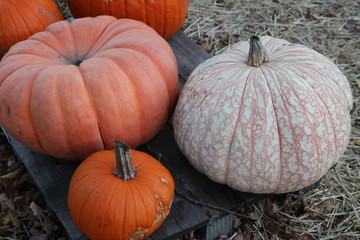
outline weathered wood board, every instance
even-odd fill
[[[267,197],[266,195],[261,195],[239,192],[212,181],[204,175],[199,173],[189,164],[176,145],[173,134],[171,123],[168,123],[159,134],[147,143],[138,148],[147,152],[158,158],[170,171],[174,178],[176,186],[176,193],[171,212],[160,228],[155,231],[149,238],[155,240],[173,239],[195,230],[206,233],[206,240],[217,238],[211,234],[217,234],[222,231],[230,231],[231,227],[220,226],[216,223],[228,223],[232,215],[228,213],[208,206],[214,206],[228,210],[235,210],[243,206]],[[16,155],[22,161],[49,205],[55,213],[67,231],[70,239],[86,239],[73,224],[67,208],[67,195],[70,179],[79,163],[71,162],[34,152],[7,134],[8,139],[13,148]],[[192,70],[210,56],[180,31],[168,41],[176,56],[179,69],[179,82],[181,89]]]

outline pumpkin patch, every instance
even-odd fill
[[[119,20],[110,16],[100,16],[95,18],[81,18],[70,22],[62,21],[52,24],[43,32],[39,32],[28,39],[13,46],[0,63],[0,124],[16,139],[36,151],[63,159],[76,160],[83,159],[92,153],[100,150],[113,148],[113,141],[120,140],[133,148],[153,137],[163,126],[174,109],[178,94],[177,66],[175,57],[167,42],[152,29],[143,23],[128,19]]]
[[[292,44],[284,40],[267,37],[254,38],[250,42],[244,41],[235,45],[222,54],[216,56],[199,65],[190,76],[180,95],[174,116],[174,134],[179,147],[194,167],[214,180],[241,191],[260,193],[279,193],[295,191],[310,185],[322,177],[338,160],[346,150],[350,132],[350,110],[352,106],[352,94],[348,81],[336,65],[319,53],[302,45]]]
[[[166,39],[170,38],[174,34],[182,27],[186,16],[189,0],[168,0],[164,1],[144,0],[114,0],[110,1],[98,0],[69,0],[68,3],[71,10],[76,17],[86,17],[90,16],[93,17],[101,15],[110,15],[119,18],[128,18],[137,20],[145,23],[157,31],[162,36]]]

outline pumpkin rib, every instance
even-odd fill
[[[328,104],[326,104],[327,101],[323,99],[322,98],[312,86],[306,82],[310,87],[313,91],[314,94],[318,97],[325,107],[328,117],[331,121],[330,122],[332,127],[332,131],[334,134],[334,146],[335,146],[334,150],[338,148],[338,143],[337,141],[335,131],[336,133],[336,129],[334,125],[334,120],[333,115],[331,115],[328,108]],[[287,70],[292,72],[302,78],[304,78],[303,77],[299,75],[294,71],[293,71],[290,69],[286,68]],[[340,103],[338,98],[334,98],[337,103],[338,101],[338,105],[341,106],[341,103]],[[324,80],[329,78],[328,77],[321,75],[324,79]],[[319,74],[317,71],[313,70],[313,73]],[[340,90],[344,98],[345,99],[346,99],[342,91]],[[332,91],[332,88],[329,88],[329,91]],[[311,67],[308,67],[308,69],[311,69]]]
[[[106,222],[106,216],[112,215],[108,213],[115,212],[116,215],[116,209],[111,209],[112,205],[110,204],[109,204],[104,208],[106,209],[103,209],[106,214],[103,214],[102,219],[99,219],[101,224],[101,228],[98,230],[103,234],[101,235],[105,235],[104,232],[106,231],[104,222]],[[115,199],[114,196],[116,192],[119,192],[118,188],[124,183],[118,180],[115,185],[112,180],[108,182],[110,183],[105,182],[105,178],[103,184],[104,185],[108,186],[106,187],[112,186],[113,188],[109,194],[109,199]],[[109,179],[111,178],[106,178],[106,180]],[[113,229],[110,230],[113,231]]]
[[[326,81],[331,84],[328,85],[333,85],[334,83],[337,87],[339,91],[335,91],[338,92],[340,92],[343,97],[343,99],[347,100],[347,98],[343,91],[343,88],[337,83],[339,82],[333,81],[328,81],[329,77],[331,80],[335,80],[332,77],[323,75],[323,74],[316,69],[314,69],[312,65],[306,65],[306,68],[310,69],[314,73],[318,74],[319,75]],[[339,104],[341,107],[342,105],[337,97],[335,99]],[[331,92],[333,88],[329,88],[329,89]],[[350,107],[349,110],[351,109]]]
[[[101,51],[101,49],[97,51],[94,51],[94,53],[89,56],[89,55],[97,45],[97,44],[104,35],[104,34],[107,30],[116,20],[115,18],[114,21],[113,21],[106,26],[101,32],[96,40],[94,40],[95,44],[89,48],[86,54],[84,54],[82,61],[83,59],[83,61],[92,57],[96,54],[96,52]],[[75,38],[75,36],[73,28],[70,27],[71,33],[72,31],[72,36],[74,40],[74,44],[76,42],[74,38]],[[108,43],[111,38],[112,40],[112,37],[108,37],[108,41],[105,41],[104,44]]]
[[[132,82],[132,80],[129,76],[128,74],[123,67],[119,65],[112,57],[108,56],[106,56],[106,59],[112,61],[126,77],[130,83]],[[140,97],[135,93],[137,92],[135,88],[132,83],[128,85],[131,86],[132,91],[136,97],[138,103],[141,103]],[[144,119],[143,116],[145,115],[143,107],[139,109],[137,109],[137,111],[139,115],[139,120]],[[144,139],[145,137],[141,134],[145,132],[144,129],[145,129],[143,125],[139,125],[140,130],[138,132],[140,139]],[[101,136],[101,137],[104,143],[105,142],[103,136]],[[101,109],[97,108],[95,109],[98,111]],[[101,58],[101,56],[97,56],[97,58]],[[103,145],[106,146],[106,144]]]
[[[13,3],[13,10],[16,11],[16,12],[22,21],[22,22],[26,27],[28,37],[29,36],[33,35],[32,34],[29,30],[29,28],[26,22],[23,17],[18,10],[15,4],[11,1],[10,2],[12,5]],[[16,38],[17,36],[16,42],[22,41],[21,40],[21,36],[20,38],[21,34],[18,32],[18,28],[16,27],[12,28],[16,30]],[[11,19],[10,20],[13,24],[13,26],[17,26],[17,22],[16,24],[13,20],[18,19],[18,17],[14,18],[16,17],[11,17],[7,19],[7,20]],[[13,11],[10,12],[14,13]]]
[[[98,128],[98,133],[102,143],[102,148],[105,149],[106,144],[105,144],[101,129],[101,127],[99,123],[99,112],[98,114],[99,109],[95,107],[94,98],[92,94],[91,95],[87,84],[86,78],[82,71],[80,65],[77,69],[82,77],[81,77],[83,81],[83,85],[85,86],[87,95],[93,107],[95,115]]]
[[[231,135],[229,138],[230,140],[228,152],[226,158],[225,169],[224,178],[225,176],[224,183],[228,184],[228,180],[227,178],[229,170],[230,165],[230,161],[229,157],[231,154],[231,152],[234,140],[234,137],[236,133],[236,129],[238,128],[239,121],[241,117],[241,115],[240,117],[244,96],[244,94],[243,94],[239,102],[240,102],[237,115],[236,122],[234,125]],[[250,72],[248,74],[245,80],[244,86],[242,92],[243,93],[244,93],[250,76],[254,69],[250,69]],[[243,74],[243,72],[245,72],[249,71],[249,70],[245,69],[244,71],[239,73],[237,77],[233,77],[233,79],[238,79],[239,76]]]
[[[265,79],[266,83],[266,85],[270,94],[271,102],[273,104],[271,104],[273,108],[276,121],[276,125],[277,129],[279,144],[279,168],[282,170],[279,172],[278,181],[276,185],[277,186],[274,192],[278,191],[279,185],[280,187],[281,179],[283,178],[282,157],[282,150],[281,148],[282,144],[280,128],[278,114],[275,107],[273,99],[274,99],[273,94],[269,85],[269,81],[264,71],[264,68],[260,67],[259,68],[263,75]],[[281,96],[282,98],[282,95]],[[283,100],[284,102],[284,99]],[[251,187],[251,184],[250,185]]]
[[[296,160],[298,168],[302,168],[309,169],[309,166],[304,165],[300,160],[302,160],[301,159],[297,157]],[[301,109],[305,109],[303,104],[296,91],[294,91],[294,93],[296,97],[299,101],[297,101],[300,106]],[[295,135],[294,137],[294,141],[296,141],[295,146],[300,146],[300,144],[297,139]],[[284,77],[281,78],[287,81],[289,86],[292,86],[290,82],[286,80],[288,79]],[[285,69],[288,73],[289,71],[289,69],[285,67],[282,69]],[[320,156],[319,151],[317,148],[317,155]],[[278,191],[278,188],[282,186],[280,185],[277,186],[279,187],[275,190]],[[278,87],[279,91],[281,88],[279,85]],[[294,90],[296,89],[294,88],[293,88]],[[308,117],[307,120],[309,120]],[[317,163],[316,167],[318,165]],[[282,170],[284,169],[282,168],[281,168]],[[282,94],[281,95],[282,97]],[[283,177],[283,174],[282,175]]]

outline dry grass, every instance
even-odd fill
[[[297,239],[360,239],[360,97],[360,0],[324,0],[320,1],[272,0],[263,1],[239,0],[191,0],[188,16],[183,29],[187,35],[200,44],[209,52],[214,55],[221,53],[230,45],[241,40],[246,40],[253,35],[267,35],[285,39],[291,42],[303,44],[318,51],[336,63],[349,80],[353,91],[354,105],[352,112],[352,136],[347,150],[336,167],[330,170],[324,177],[320,187],[303,196],[292,194],[287,195],[285,199],[276,201],[278,214],[290,220],[289,228],[283,228],[282,232],[290,229],[298,235]],[[252,205],[259,218],[253,226],[257,229],[253,234],[254,239],[282,239],[278,236],[272,235],[264,225],[267,218],[263,204]],[[241,237],[243,233],[239,230],[237,237]]]

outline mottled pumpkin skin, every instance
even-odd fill
[[[9,49],[13,45],[18,42],[26,39],[37,32],[42,31],[49,25],[52,23],[63,20],[62,14],[58,11],[57,6],[52,0],[15,0],[11,1],[1,0],[0,3],[0,59]]]
[[[110,15],[119,18],[128,18],[137,20],[145,23],[157,31],[162,36],[167,39],[177,32],[182,26],[184,22],[188,8],[189,0],[164,0],[162,1],[156,0],[84,0],[68,0],[69,6],[73,14],[77,17],[84,17],[89,16],[94,17],[100,15]]]
[[[163,221],[169,214],[174,194],[174,182],[172,177],[168,170],[158,161],[145,153],[134,150],[131,150],[133,165],[137,170],[134,179],[124,181],[111,173],[116,169],[115,154],[113,150],[105,150],[93,154],[83,161],[76,170],[71,179],[68,196],[68,206],[71,217],[78,229],[90,239],[95,240],[129,240],[142,239],[148,236],[161,225]]]
[[[77,19],[72,22],[60,21],[49,26],[46,31],[35,34],[28,40],[18,43],[5,55],[0,64],[0,124],[16,139],[36,151],[64,159],[74,160],[83,159],[96,151],[113,148],[113,141],[119,140],[134,148],[152,138],[163,126],[174,109],[178,94],[178,83],[176,59],[168,43],[152,29],[141,22],[126,19],[120,20],[107,15],[94,18]]]
[[[174,128],[175,138],[180,148],[194,167],[215,181],[226,184],[235,189],[242,191],[260,193],[280,193],[294,191],[310,185],[323,176],[338,160],[345,150],[349,139],[350,127],[350,117],[349,112],[352,106],[352,95],[348,81],[338,68],[324,56],[313,50],[301,45],[292,44],[286,41],[269,37],[262,37],[261,41],[268,53],[270,60],[259,67],[253,67],[245,64],[249,49],[249,43],[245,41],[238,43],[224,53],[210,59],[199,66],[190,76],[180,95],[174,116]]]

